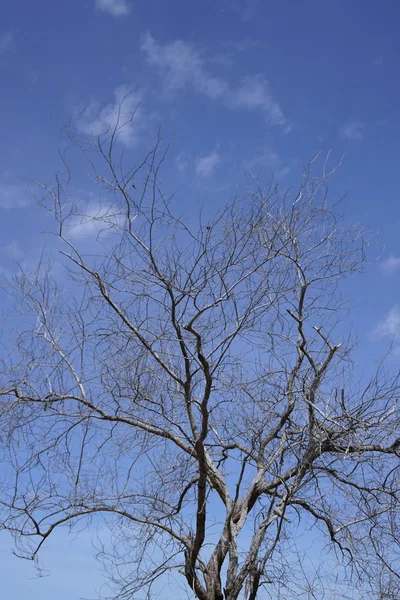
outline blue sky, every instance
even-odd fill
[[[316,151],[332,148],[336,157],[346,156],[331,186],[332,195],[347,193],[344,206],[349,218],[363,223],[378,236],[373,261],[368,274],[347,287],[355,307],[348,317],[360,340],[359,360],[366,365],[378,358],[394,337],[394,362],[398,361],[400,345],[400,198],[398,177],[400,162],[400,38],[398,34],[400,4],[394,0],[279,1],[257,0],[146,0],[71,0],[67,2],[21,0],[3,3],[0,25],[0,112],[2,119],[0,146],[0,271],[7,274],[14,270],[13,258],[28,262],[38,258],[46,238],[40,233],[50,225],[30,204],[24,176],[48,180],[59,165],[57,150],[63,143],[59,130],[70,121],[84,135],[96,126],[95,117],[104,104],[114,104],[129,90],[128,109],[139,107],[136,116],[119,141],[130,157],[139,157],[161,123],[171,145],[164,185],[184,208],[202,201],[206,207],[223,201],[243,184],[245,170],[259,171],[267,178],[271,172],[284,187],[295,184],[302,166]],[[0,537],[3,594],[10,599],[25,598],[47,600],[57,595],[60,600],[94,596],[94,587],[103,581],[97,565],[91,561],[91,546],[87,539],[72,547],[63,535],[56,537],[46,557],[52,576],[32,582],[33,569],[10,556],[11,542],[4,535]],[[6,294],[0,294],[0,304],[7,306]]]

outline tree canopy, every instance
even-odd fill
[[[18,273],[12,289],[21,301],[21,318],[16,327],[15,343],[3,360],[0,384],[1,453],[4,470],[0,485],[0,524],[14,535],[18,555],[37,560],[42,546],[57,528],[78,522],[81,528],[101,517],[110,525],[112,540],[99,550],[115,588],[113,597],[127,600],[158,589],[157,582],[172,573],[186,582],[187,595],[204,600],[275,598],[340,598],[342,581],[371,598],[399,598],[399,438],[398,379],[382,362],[363,386],[353,368],[351,341],[345,328],[341,282],[366,266],[366,236],[359,227],[350,227],[327,195],[327,182],[334,172],[329,155],[315,157],[306,167],[298,186],[285,191],[274,183],[264,188],[255,177],[243,195],[223,203],[215,213],[193,207],[183,210],[163,191],[160,176],[165,156],[161,138],[138,166],[127,167],[115,148],[119,123],[110,132],[85,141],[70,137],[87,162],[92,185],[96,186],[96,204],[82,208],[71,190],[72,175],[68,163],[51,184],[36,183],[43,193],[37,200],[54,218],[65,273],[54,278],[45,260],[35,269]],[[317,527],[340,566],[336,586],[301,563],[306,560],[294,542],[300,529]],[[96,240],[88,244],[85,236],[96,232]]]

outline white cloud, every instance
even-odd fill
[[[381,337],[389,337],[397,339],[400,337],[400,306],[396,304],[389,311],[387,315],[377,326],[374,331],[375,334]]]
[[[28,73],[29,80],[33,83],[37,83],[37,82],[39,79],[40,75],[40,71],[34,70],[33,70]]]
[[[195,162],[196,174],[203,177],[207,177],[213,174],[213,173],[221,161],[220,155],[216,149],[208,154],[202,157],[197,158]]]
[[[277,102],[273,98],[270,92],[268,81],[261,75],[247,76],[238,88],[228,95],[225,101],[227,105],[235,108],[259,109],[265,112],[270,125],[282,125],[287,123],[282,110]]]
[[[237,40],[221,40],[220,44],[222,48],[226,51],[228,56],[231,57],[232,61],[231,65],[226,66],[232,66],[234,59],[234,53],[245,53],[253,50],[260,45],[260,41],[256,39],[247,37]],[[211,61],[214,61],[214,57],[212,57]]]
[[[12,31],[7,31],[0,33],[0,59],[7,51],[11,50],[14,46],[14,39]]]
[[[358,140],[362,139],[365,127],[364,123],[358,120],[350,119],[340,127],[340,134],[342,138],[352,141]]]
[[[173,92],[184,89],[191,88],[195,91],[203,94],[213,99],[218,99],[225,95],[228,91],[229,87],[226,81],[217,77],[211,77],[206,71],[203,59],[200,55],[189,43],[179,40],[169,43],[164,46],[159,45],[148,32],[143,38],[141,48],[145,52],[148,62],[153,65],[158,66],[163,73],[165,86],[168,91]]]
[[[247,21],[255,17],[262,5],[261,0],[225,0],[223,10],[230,11],[238,14],[243,21]]]
[[[274,174],[276,177],[276,178],[281,180],[288,176],[289,172],[290,174],[290,168],[287,166],[285,166],[275,171]]]
[[[258,155],[254,157],[250,160],[245,162],[245,168],[251,170],[258,169],[262,169],[263,167],[274,168],[280,165],[280,157],[271,147],[267,146]]]
[[[75,121],[77,129],[82,132],[89,135],[96,136],[110,134],[115,130],[119,141],[128,147],[132,147],[137,141],[140,133],[144,127],[144,115],[141,105],[143,95],[143,91],[134,91],[126,85],[123,85],[114,90],[115,101],[113,104],[105,106],[96,101],[92,101],[85,109],[75,113]]]
[[[131,11],[131,4],[126,0],[96,0],[96,8],[102,11],[110,14],[115,17],[124,16],[128,15]]]
[[[260,153],[244,163],[244,169],[254,173],[255,176],[261,173],[270,173],[272,172],[276,179],[282,179],[288,175],[290,171],[289,167],[284,165],[278,153],[273,150],[270,146],[266,146]]]
[[[283,125],[287,127],[288,123],[280,106],[273,98],[270,89],[269,83],[263,75],[257,74],[246,77],[239,86],[233,86],[224,78],[212,75],[208,72],[204,57],[190,44],[180,39],[161,46],[148,32],[143,38],[141,47],[147,58],[148,63],[159,68],[162,75],[166,91],[171,94],[181,90],[191,90],[212,100],[220,102],[233,110],[243,109],[257,110],[263,113],[269,125]]]
[[[190,160],[190,156],[185,152],[181,152],[176,156],[175,161],[176,166],[179,172],[182,174],[186,172],[189,166]]]
[[[245,52],[254,49],[255,47],[259,45],[259,41],[246,37],[234,43],[235,49],[239,52]]]
[[[95,201],[91,201],[82,212],[78,212],[70,216],[67,220],[65,234],[72,240],[92,240],[101,234],[107,234],[113,229],[122,225],[123,221],[123,216],[116,206],[106,205]]]
[[[31,195],[29,189],[25,186],[18,184],[14,184],[0,183],[0,208],[5,209],[19,208],[25,206],[29,203]]]
[[[400,257],[395,257],[394,255],[390,255],[388,258],[381,262],[381,268],[384,273],[388,275],[389,275],[393,274],[396,270],[400,269]]]

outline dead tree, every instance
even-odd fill
[[[54,217],[65,272],[54,279],[44,263],[29,273],[20,273],[13,283],[23,311],[14,344],[2,366],[0,411],[2,460],[6,465],[0,486],[1,526],[14,534],[18,555],[35,560],[43,544],[57,528],[73,523],[97,522],[101,515],[111,527],[114,543],[101,553],[114,583],[120,585],[114,597],[127,599],[151,588],[168,573],[175,572],[186,580],[190,595],[202,600],[276,598],[278,588],[284,597],[339,598],[339,587],[330,594],[322,578],[313,584],[292,544],[301,524],[319,528],[330,551],[366,598],[399,597],[398,555],[399,483],[398,473],[400,450],[397,376],[382,364],[363,386],[351,360],[351,348],[342,319],[341,281],[365,267],[365,239],[359,228],[349,227],[327,198],[326,182],[335,170],[319,157],[309,163],[298,186],[283,194],[274,184],[264,190],[255,180],[252,189],[224,205],[216,215],[207,218],[192,207],[182,218],[175,199],[166,197],[160,186],[160,169],[165,158],[160,140],[139,166],[125,169],[115,149],[119,124],[113,131],[88,141],[73,140],[90,167],[97,200],[85,209],[75,203],[70,171],[57,175],[53,185],[40,184],[45,196],[41,203]],[[91,245],[76,232],[94,236]]]

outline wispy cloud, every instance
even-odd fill
[[[282,110],[278,103],[274,100],[270,92],[269,83],[261,74],[246,77],[238,88],[231,90],[225,99],[225,103],[230,107],[236,109],[241,108],[262,110],[265,114],[270,125],[288,125]]]
[[[220,102],[232,110],[244,109],[261,111],[269,125],[279,125],[288,127],[288,122],[280,106],[273,98],[268,80],[261,74],[247,76],[238,86],[232,86],[227,80],[222,77],[212,75],[208,70],[205,59],[201,53],[191,44],[182,40],[178,40],[162,45],[158,44],[149,32],[142,39],[142,49],[146,56],[148,63],[157,67],[162,75],[164,87],[168,94],[172,95],[178,91],[191,90],[212,100]]]
[[[0,33],[0,60],[4,54],[14,48],[14,37],[12,31],[7,31]]]
[[[238,14],[243,21],[247,21],[255,17],[262,5],[261,0],[224,0],[224,4],[222,10],[229,11],[233,12]]]
[[[30,81],[34,84],[37,83],[40,77],[40,71],[36,70],[32,70],[28,73],[28,77]]]
[[[137,141],[140,134],[145,126],[145,118],[141,103],[144,95],[142,91],[135,91],[125,85],[123,85],[114,90],[115,102],[110,105],[103,105],[97,101],[92,101],[83,110],[75,111],[75,122],[78,130],[86,134],[96,136],[109,134],[115,131],[119,141],[128,147],[134,146]]]
[[[0,208],[4,209],[8,209],[19,208],[27,205],[30,203],[31,195],[29,189],[25,186],[20,184],[16,184],[0,183]]]
[[[71,215],[67,220],[65,234],[72,240],[87,240],[91,241],[100,235],[107,235],[114,229],[123,224],[123,216],[116,206],[105,204],[98,201],[90,201],[83,210]]]
[[[141,47],[144,52],[149,63],[159,68],[163,76],[163,80],[166,90],[172,93],[180,90],[191,89],[212,99],[220,99],[226,95],[229,90],[228,84],[224,79],[211,76],[206,70],[204,61],[199,52],[195,50],[191,44],[181,40],[177,40],[169,43],[163,46],[157,43],[150,33],[146,33],[143,38]]]
[[[131,11],[132,6],[128,0],[96,0],[95,5],[97,9],[112,15],[116,17],[127,16]]]
[[[365,128],[365,124],[361,121],[354,119],[350,119],[344,123],[340,128],[340,133],[341,137],[350,141],[361,140],[363,137]]]
[[[221,46],[225,51],[227,55],[231,60],[231,64],[227,66],[232,66],[234,59],[234,53],[242,54],[253,50],[260,45],[260,41],[256,39],[247,37],[237,40],[221,40]],[[211,60],[214,62],[214,56]]]
[[[374,331],[374,334],[380,337],[389,337],[398,340],[400,336],[400,306],[396,303],[389,311],[386,316],[377,326]]]
[[[212,175],[220,163],[221,161],[221,157],[217,149],[215,149],[209,153],[205,156],[199,157],[195,160],[195,164],[196,174],[202,177],[207,177]]]
[[[394,255],[390,255],[389,257],[381,262],[381,268],[383,272],[387,275],[391,275],[400,268],[400,257],[395,257]]]
[[[269,146],[265,146],[264,149],[255,156],[249,160],[244,162],[244,168],[257,176],[261,173],[272,173],[276,179],[282,179],[288,175],[290,171],[289,167],[283,164],[282,160],[278,153]]]
[[[191,161],[190,158],[189,154],[186,152],[180,152],[175,158],[175,164],[178,170],[181,174],[184,174],[187,170]]]
[[[257,46],[259,45],[259,41],[246,37],[234,43],[234,45],[235,49],[239,52],[245,52],[253,49]]]

